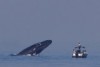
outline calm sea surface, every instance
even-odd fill
[[[88,57],[84,59],[80,58],[79,59],[73,58],[70,57],[72,56],[52,56],[54,55],[50,56],[43,56],[45,55],[37,56],[33,56],[35,57],[29,56],[31,57],[27,56],[14,56],[0,55],[0,67],[100,67],[100,57],[98,56],[88,56]]]

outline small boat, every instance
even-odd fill
[[[79,45],[73,49],[72,58],[86,58],[87,56],[88,55],[86,50],[85,47],[80,45],[80,42]]]

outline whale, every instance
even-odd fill
[[[11,54],[11,56],[35,56],[39,54],[45,49],[52,43],[52,40],[44,40],[46,41],[39,42],[32,45],[24,49],[18,53],[16,54]]]

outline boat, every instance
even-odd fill
[[[87,54],[88,55],[86,50],[85,47],[80,45],[80,42],[79,45],[73,49],[72,58],[87,58]]]

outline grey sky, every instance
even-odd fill
[[[100,46],[99,47],[100,41],[100,19],[100,0],[0,0],[0,52],[17,52],[26,47],[34,43],[48,39],[52,39],[53,41],[53,45],[48,48],[47,52],[51,52],[56,49],[57,50],[53,52],[59,51],[64,52],[62,51],[67,52],[71,50],[77,43],[79,40],[83,45],[85,44],[89,49],[94,48],[98,50]],[[92,46],[93,47],[88,47],[90,46]],[[6,50],[5,48],[6,46]],[[68,51],[67,50],[68,48]]]

